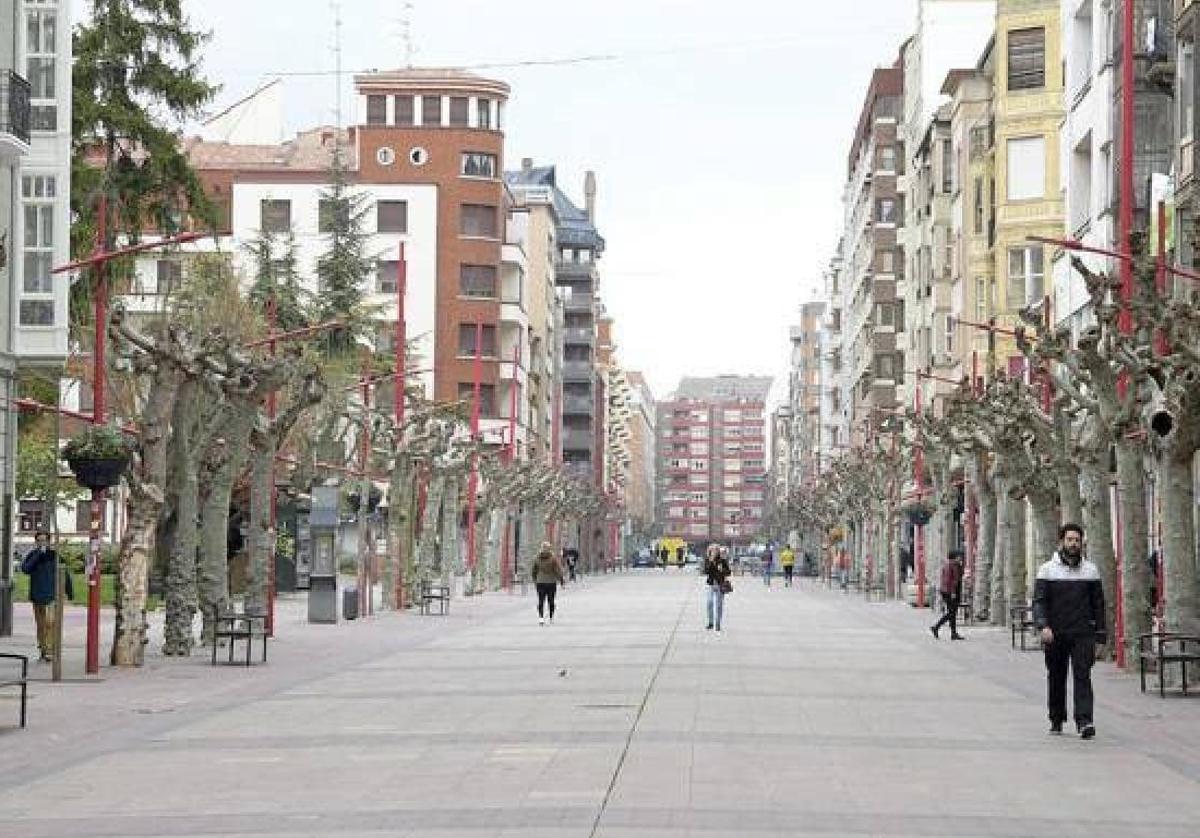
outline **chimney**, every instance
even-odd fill
[[[584,185],[585,203],[585,209],[586,215],[589,221],[594,223],[595,219],[596,185],[595,172],[588,170],[585,175]]]
[[[531,171],[533,164],[532,158],[524,157],[521,161],[521,168],[523,172],[527,173]]]

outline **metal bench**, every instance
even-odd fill
[[[433,602],[438,604],[440,615],[448,615],[450,599],[450,589],[448,585],[438,584],[425,580],[421,585],[419,595],[420,612],[424,615],[430,615]]]
[[[962,598],[958,604],[959,614],[958,620],[965,624],[970,624],[973,619],[973,601],[970,595]]]
[[[20,687],[20,728],[26,728],[28,679],[28,657],[23,655],[8,653],[0,653],[0,658],[19,662],[20,668],[19,676],[11,672],[0,672],[0,688],[13,687]]]
[[[214,614],[214,629],[212,639],[212,652],[211,665],[216,665],[218,645],[221,640],[228,640],[229,655],[227,663],[234,664],[234,648],[238,640],[244,640],[246,645],[245,667],[251,666],[253,641],[257,636],[262,638],[262,656],[261,661],[265,663],[267,659],[267,646],[266,615],[253,613],[228,613],[226,614]]]
[[[1020,638],[1020,650],[1027,651],[1026,638],[1027,633],[1031,633],[1034,628],[1032,605],[1014,605],[1009,607],[1009,617],[1012,648],[1016,649],[1018,634]]]
[[[1188,663],[1200,664],[1200,636],[1166,632],[1142,634],[1138,636],[1137,652],[1139,663],[1140,684],[1142,693],[1146,691],[1146,671],[1148,662],[1154,662],[1158,674],[1160,697],[1165,697],[1164,671],[1167,665],[1178,663],[1181,668],[1181,688],[1184,695],[1188,695],[1187,668]]]

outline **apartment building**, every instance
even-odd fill
[[[844,220],[838,277],[839,297],[831,304],[840,319],[840,353],[849,445],[860,444],[865,437],[865,419],[876,409],[890,409],[896,405],[897,385],[904,367],[903,354],[894,329],[875,328],[878,323],[895,323],[898,311],[898,282],[902,280],[904,260],[898,233],[904,218],[903,200],[897,180],[904,157],[898,127],[903,101],[903,72],[899,62],[893,67],[876,69],[872,74],[848,156],[847,180],[843,193]]]
[[[848,441],[848,413],[849,397],[852,391],[843,374],[843,346],[842,315],[844,276],[843,244],[840,240],[823,275],[823,296],[828,302],[819,326],[821,335],[819,423],[817,462],[817,473],[821,474]]]
[[[0,0],[0,103],[0,387],[0,526],[0,637],[11,633],[14,532],[14,524],[29,537],[34,529],[54,524],[39,500],[15,497],[15,477],[17,418],[13,405],[19,369],[41,369],[56,377],[67,355],[69,277],[52,275],[51,268],[69,261],[72,82],[71,3],[67,0]]]
[[[1176,253],[1179,263],[1193,269],[1200,266],[1200,235],[1197,231],[1197,220],[1200,216],[1200,183],[1197,179],[1197,173],[1200,169],[1200,148],[1197,144],[1197,114],[1200,103],[1200,88],[1197,84],[1197,69],[1196,52],[1200,37],[1200,3],[1195,0],[1178,0],[1175,4],[1176,64],[1177,68],[1175,76],[1176,104],[1173,137],[1175,168]]]
[[[523,159],[520,170],[506,173],[506,181],[510,189],[519,194],[539,189],[545,190],[554,204],[557,222],[555,230],[555,280],[563,305],[562,341],[561,460],[567,469],[603,488],[603,461],[605,441],[604,414],[604,386],[596,367],[599,276],[597,263],[604,251],[604,242],[595,225],[596,179],[590,171],[584,178],[585,206],[581,209],[558,187],[555,166],[534,166],[532,159]]]
[[[652,534],[655,516],[655,486],[656,401],[643,372],[630,370],[624,374],[629,387],[630,429],[629,449],[630,455],[629,479],[625,495],[625,506],[635,538],[648,537]]]
[[[770,377],[724,375],[712,378],[684,378],[672,396],[658,405],[658,438],[657,469],[660,495],[658,520],[664,534],[694,542],[713,541],[747,545],[760,530],[765,509],[767,488],[765,403],[771,384]]]
[[[800,308],[800,323],[789,330],[791,348],[789,370],[787,412],[790,424],[788,433],[789,447],[785,492],[793,487],[811,484],[817,476],[820,436],[822,431],[821,412],[824,382],[822,378],[822,364],[825,351],[822,326],[827,307],[823,301],[804,302]]]

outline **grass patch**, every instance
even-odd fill
[[[84,573],[72,573],[73,590],[75,595],[69,602],[76,605],[87,605],[88,587]],[[115,574],[101,574],[101,606],[112,606],[115,598]],[[22,573],[16,573],[14,580],[14,602],[27,602],[29,598],[29,576]],[[153,611],[158,609],[160,605],[160,600],[158,596],[150,595],[147,602],[147,609]]]

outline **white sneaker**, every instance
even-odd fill
[[[545,625],[545,620],[543,617],[539,617],[539,625]]]

